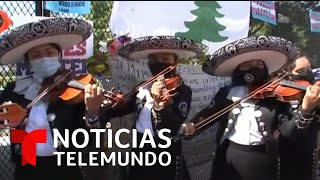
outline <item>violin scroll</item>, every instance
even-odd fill
[[[16,103],[7,103],[9,104],[4,104],[0,106],[0,128],[12,128],[17,127],[23,123],[25,118],[27,117],[27,111],[21,107],[21,106]]]

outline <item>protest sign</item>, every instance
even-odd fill
[[[53,12],[59,13],[64,13],[81,14],[89,14],[90,12],[91,2],[89,1],[45,1],[45,8]]]
[[[309,14],[310,18],[311,33],[312,32],[320,32],[320,12],[310,10]]]
[[[275,3],[274,1],[251,1],[251,4],[252,16],[257,19],[261,20],[274,25],[277,25],[277,20],[276,16]]]

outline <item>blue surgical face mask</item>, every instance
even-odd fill
[[[38,59],[30,62],[31,66],[31,72],[33,72],[35,76],[43,78],[47,78],[53,75],[61,68],[61,64],[59,60],[59,57],[45,57]]]

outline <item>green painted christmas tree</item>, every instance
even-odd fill
[[[195,1],[195,5],[199,7],[198,9],[194,10],[191,11],[191,13],[198,17],[194,21],[190,22],[186,22],[184,23],[187,28],[189,28],[190,29],[186,32],[176,32],[175,36],[187,38],[200,42],[204,40],[206,40],[210,42],[221,42],[226,40],[228,38],[219,35],[219,31],[223,31],[226,27],[218,23],[215,18],[221,18],[225,16],[223,15],[216,10],[221,7],[217,1]]]

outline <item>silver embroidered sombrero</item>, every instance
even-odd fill
[[[209,49],[207,46],[198,42],[188,39],[180,37],[170,36],[148,36],[134,39],[123,45],[118,51],[118,55],[128,59],[133,59],[135,60],[148,59],[149,54],[161,52],[168,53],[175,53],[178,57],[182,59],[186,59],[196,57],[201,54],[199,53],[205,52]]]
[[[54,43],[60,46],[62,50],[73,46],[84,41],[89,38],[92,33],[93,29],[91,24],[83,20],[71,18],[51,18],[49,19],[39,20],[34,22],[28,23],[18,27],[10,31],[6,34],[0,37],[0,64],[13,64],[18,63],[23,61],[25,53],[30,49],[36,46],[48,43]]]
[[[297,48],[293,46],[292,42],[287,40],[283,38],[271,36],[259,36],[257,37],[250,37],[241,39],[231,43],[223,47],[218,50],[212,55],[211,59],[206,61],[202,66],[202,70],[206,73],[215,76],[231,76],[233,71],[237,68],[238,65],[249,60],[260,59],[264,61],[270,73],[274,72],[282,68],[293,61],[293,59],[297,56],[299,52]]]

